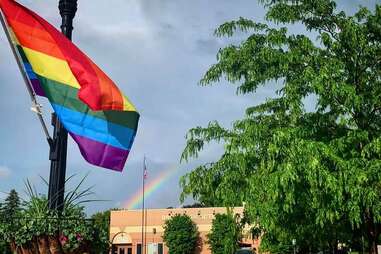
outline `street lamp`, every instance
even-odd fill
[[[49,208],[53,210],[63,211],[64,207],[65,179],[66,171],[67,149],[67,145],[68,133],[54,112],[52,115],[52,124],[54,127],[53,136],[53,140],[51,141],[49,158],[51,162],[49,182],[48,198],[49,204]],[[77,8],[77,0],[59,0],[59,9],[62,20],[61,31],[71,41],[73,26],[73,21]]]
[[[296,239],[292,239],[293,251],[294,254],[296,254]]]

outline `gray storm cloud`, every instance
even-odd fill
[[[209,147],[200,159],[188,164],[179,164],[181,152],[185,145],[185,134],[189,129],[198,125],[205,125],[211,120],[218,120],[228,127],[234,119],[242,117],[246,106],[258,103],[267,97],[273,95],[273,87],[259,90],[256,95],[246,96],[235,96],[235,86],[222,84],[212,87],[198,87],[197,83],[210,65],[216,61],[215,56],[219,48],[225,46],[227,41],[213,37],[213,31],[218,25],[241,16],[262,21],[265,11],[256,1],[248,0],[197,0],[193,1],[181,0],[113,0],[109,1],[80,0],[75,25],[73,40],[85,52],[115,81],[136,106],[141,114],[139,130],[124,172],[118,173],[91,166],[83,160],[75,144],[70,140],[68,152],[68,175],[75,174],[83,175],[89,172],[88,185],[94,184],[97,198],[111,200],[107,202],[89,204],[89,212],[108,208],[121,204],[140,188],[142,164],[144,153],[149,159],[150,179],[154,179],[167,165],[177,164],[179,168],[178,172],[149,198],[148,207],[179,206],[178,178],[198,163],[215,159],[222,152],[219,145]],[[49,172],[48,148],[37,119],[30,111],[30,103],[15,62],[1,29],[0,36],[0,115],[1,122],[0,141],[0,165],[7,165],[11,170],[6,180],[0,176],[0,191],[9,191],[10,187],[23,191],[23,179],[30,178],[43,193],[47,190],[39,178],[39,174],[47,179]],[[60,20],[56,1],[48,1],[22,0],[21,2],[41,15],[58,28]],[[354,10],[361,1],[340,1],[346,10]],[[45,119],[49,122],[51,109],[46,99],[41,99],[44,105]],[[374,1],[368,1],[369,6],[374,6]]]

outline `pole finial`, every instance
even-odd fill
[[[59,3],[59,9],[61,17],[68,16],[72,19],[73,19],[77,10],[77,0],[60,0]]]
[[[61,29],[63,34],[70,39],[71,39],[72,35],[73,25],[73,20],[77,10],[77,0],[59,0],[59,8],[60,14],[62,18],[62,22]]]

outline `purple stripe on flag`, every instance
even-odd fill
[[[90,163],[94,165],[114,170],[118,171],[122,171],[125,163],[128,157],[129,151],[118,148],[86,138],[81,136],[70,133],[72,137],[78,145],[81,153],[86,160]]]
[[[41,96],[46,97],[41,85],[40,84],[39,80],[37,79],[30,79],[33,89],[37,95]]]

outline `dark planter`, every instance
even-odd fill
[[[51,254],[49,247],[49,241],[47,236],[46,235],[42,235],[37,237],[37,242],[39,254]]]
[[[63,254],[63,249],[62,251],[61,245],[59,241],[57,236],[48,236],[49,245],[49,249],[51,254]]]

